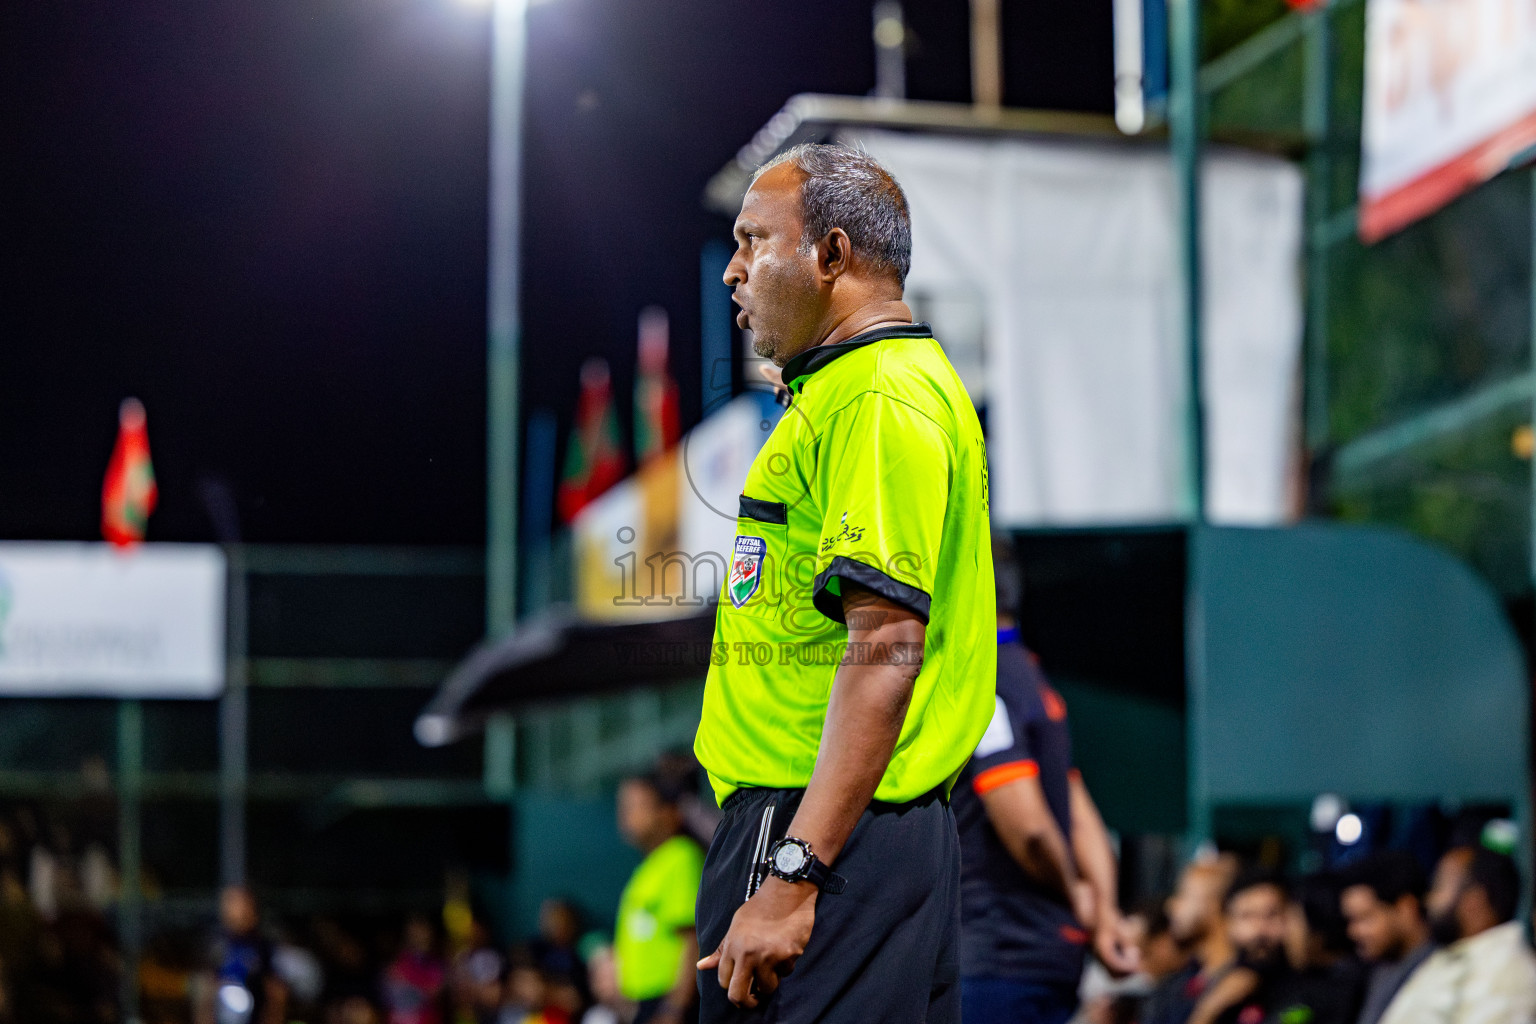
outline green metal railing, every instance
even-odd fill
[[[1356,229],[1364,60],[1365,0],[1336,0],[1307,12],[1286,15],[1204,66],[1198,88],[1210,131],[1303,157],[1307,181],[1304,426],[1307,451],[1314,463],[1312,511],[1351,520],[1391,523],[1449,547],[1478,567],[1507,598],[1530,591],[1536,569],[1536,495],[1529,458],[1510,446],[1515,431],[1531,422],[1536,386],[1532,347],[1536,326],[1536,177],[1517,168],[1536,154],[1523,154],[1507,172],[1444,209],[1372,247],[1358,242]]]

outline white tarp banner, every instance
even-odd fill
[[[1513,156],[1536,143],[1536,4],[1528,0],[1369,0],[1366,15],[1366,65],[1361,170],[1360,234],[1371,242],[1402,228],[1507,168]]]
[[[995,521],[1012,526],[1124,525],[1188,520],[1186,430],[1187,360],[1175,313],[1176,269],[1174,186],[1167,152],[1140,145],[1051,140],[972,140],[862,131],[854,136],[892,171],[906,191],[913,217],[914,255],[906,292],[921,317],[931,314],[940,342],[946,341],[945,310],[970,306],[983,326],[992,508]],[[1208,520],[1219,523],[1269,525],[1289,518],[1298,437],[1296,391],[1302,328],[1300,261],[1303,190],[1299,170],[1283,160],[1215,150],[1206,158],[1203,190],[1204,342]]]
[[[107,544],[0,542],[0,695],[198,698],[217,697],[225,683],[225,559],[222,550],[214,546],[151,544],[120,552]]]

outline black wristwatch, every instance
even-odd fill
[[[834,894],[842,892],[847,881],[817,859],[809,843],[798,838],[786,836],[771,847],[768,853],[768,869],[771,874],[787,882],[794,883],[809,881],[821,891]]]

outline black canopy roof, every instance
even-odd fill
[[[700,615],[653,621],[599,622],[581,618],[568,609],[551,611],[522,624],[509,635],[478,647],[452,672],[413,726],[417,740],[426,746],[442,746],[480,730],[490,715],[527,702],[575,698],[637,686],[701,678],[707,673],[716,614],[712,603]]]

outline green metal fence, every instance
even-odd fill
[[[1364,71],[1365,0],[1337,0],[1313,12],[1283,15],[1206,64],[1200,80],[1211,134],[1293,153],[1306,161],[1308,176],[1307,340],[1305,381],[1306,443],[1312,464],[1311,511],[1348,520],[1397,525],[1454,550],[1484,574],[1508,600],[1531,592],[1533,482],[1528,436],[1533,401],[1532,340],[1536,333],[1536,204],[1536,175],[1515,167],[1417,224],[1370,247],[1355,236]],[[1254,16],[1217,1],[1207,37],[1223,38],[1222,20]]]

